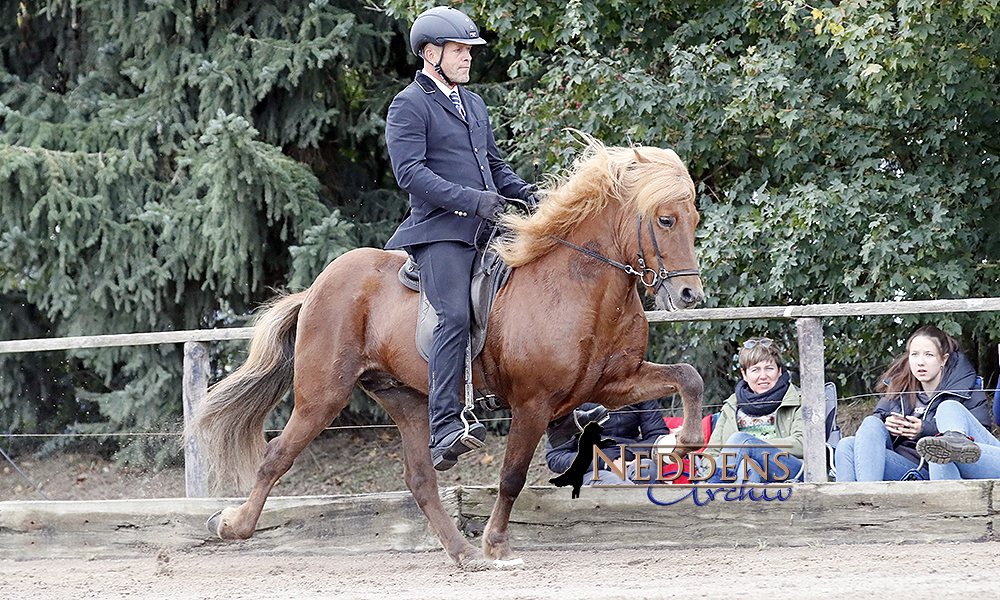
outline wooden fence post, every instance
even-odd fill
[[[821,321],[817,318],[809,317],[796,319],[799,345],[801,397],[803,424],[803,461],[805,482],[827,482],[826,455],[824,373],[824,341]]]
[[[183,375],[183,410],[185,430],[184,446],[186,498],[208,498],[207,469],[197,438],[186,435],[189,423],[197,406],[202,402],[207,394],[209,375],[209,348],[204,342],[184,342]]]

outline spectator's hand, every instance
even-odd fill
[[[923,428],[923,423],[921,419],[913,416],[902,416],[893,414],[885,418],[885,423],[886,427],[890,434],[907,438],[913,440],[919,435]]]
[[[905,421],[904,417],[893,414],[886,417],[884,421],[886,429],[891,435],[898,436],[902,435],[901,431]]]
[[[619,456],[619,457],[613,460],[613,467],[623,473],[627,473],[627,469],[636,463],[638,459],[634,459],[626,462],[623,456]]]

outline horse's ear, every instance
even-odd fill
[[[651,162],[647,159],[640,153],[638,148],[633,148],[634,153],[637,161],[639,163],[646,163]]]

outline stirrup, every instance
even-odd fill
[[[485,447],[485,443],[472,435],[471,436],[470,429],[473,423],[479,424],[479,421],[473,411],[475,402],[474,397],[472,370],[472,358],[471,333],[467,341],[465,357],[465,403],[460,415],[464,428],[461,438],[462,443],[472,449],[477,449]],[[471,421],[466,417],[467,412],[471,417]]]

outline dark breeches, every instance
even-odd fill
[[[473,246],[460,242],[443,241],[407,248],[419,266],[421,286],[438,317],[438,322],[433,332],[428,368],[429,384],[429,408],[431,432],[431,445],[460,426],[459,417],[462,407],[461,392],[464,375],[464,357],[471,321],[470,286],[476,252]]]

